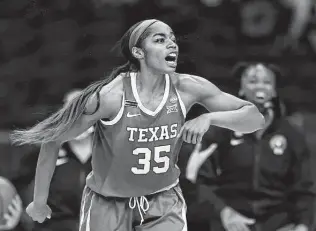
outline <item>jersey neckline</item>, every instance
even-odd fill
[[[140,109],[145,113],[149,115],[154,116],[158,114],[160,112],[167,101],[169,95],[170,85],[170,79],[168,74],[165,74],[165,88],[163,97],[160,103],[157,108],[153,111],[146,108],[142,103],[139,96],[136,85],[136,78],[137,74],[136,72],[132,72],[131,74],[130,72],[131,78],[131,83],[132,91],[136,101],[137,102]]]

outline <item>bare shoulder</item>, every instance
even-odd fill
[[[121,99],[123,95],[123,78],[125,78],[125,76],[123,74],[116,77],[116,78],[107,84],[103,86],[100,92],[100,95],[101,101],[106,102],[110,101],[111,103],[113,99],[117,99],[117,98]]]
[[[181,92],[188,94],[192,94],[196,96],[203,95],[206,91],[208,95],[209,94],[212,94],[213,91],[215,95],[220,90],[212,83],[206,79],[199,76],[187,74],[177,73],[173,73],[171,78],[176,88]]]
[[[94,111],[97,107],[98,103],[100,106],[97,113],[98,114],[103,118],[107,118],[111,117],[111,115],[115,114],[120,109],[123,96],[123,78],[125,77],[123,74],[118,76],[113,80],[107,84],[102,87],[99,93],[99,99],[97,93],[95,93],[91,96],[86,105],[86,111],[89,112]]]

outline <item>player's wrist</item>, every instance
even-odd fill
[[[33,200],[33,202],[34,206],[39,208],[43,207],[47,205],[47,200],[37,198]]]
[[[210,112],[209,113],[205,113],[204,116],[207,118],[209,126],[211,126],[213,124],[214,120],[214,113]]]

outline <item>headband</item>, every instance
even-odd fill
[[[130,36],[129,43],[129,49],[131,53],[132,49],[137,43],[139,39],[146,30],[153,24],[159,21],[155,19],[151,19],[149,20],[145,20],[140,23],[132,32]]]

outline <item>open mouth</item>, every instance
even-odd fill
[[[168,64],[172,66],[176,66],[177,62],[177,54],[173,52],[173,53],[168,54],[165,59]]]
[[[265,100],[266,96],[267,96],[265,92],[261,91],[259,91],[255,93],[255,95],[256,99],[261,100]]]

